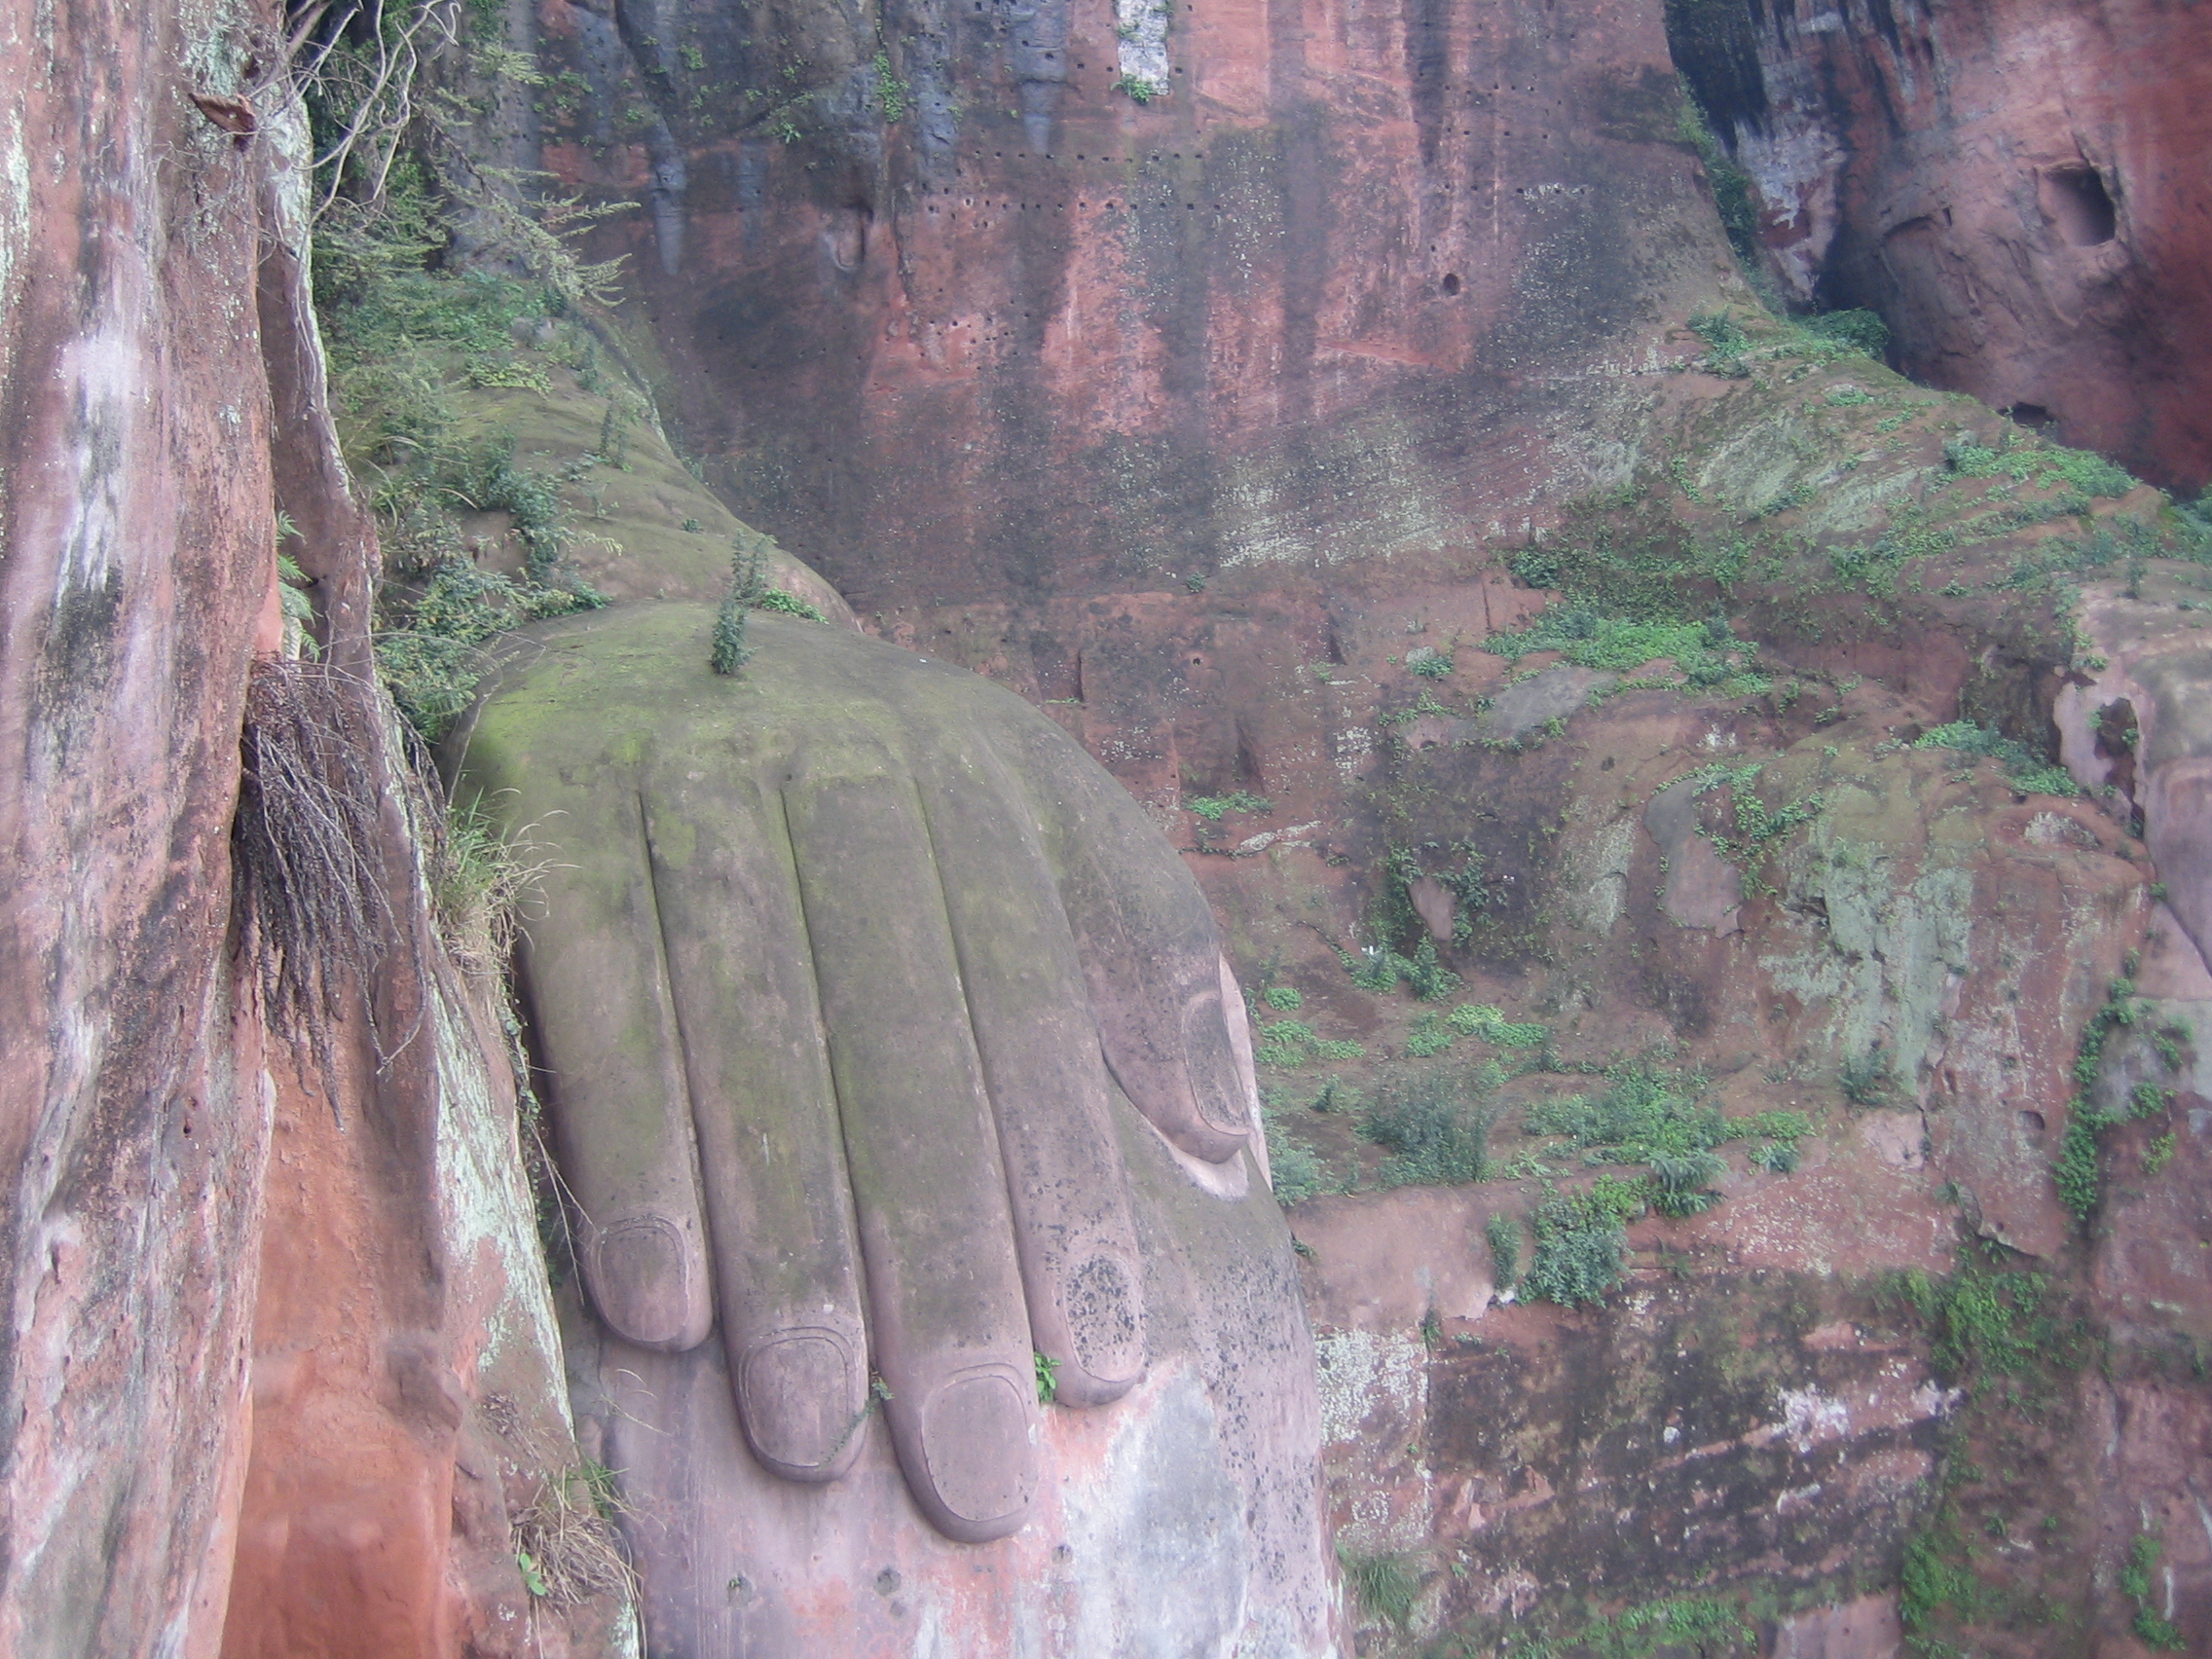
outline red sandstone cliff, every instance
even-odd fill
[[[537,100],[544,162],[571,183],[650,200],[618,238],[669,368],[673,411],[738,508],[830,576],[860,610],[1202,582],[1221,570],[1433,554],[1469,545],[1618,473],[1661,321],[1709,302],[1728,266],[1685,144],[1659,15],[1647,6],[1210,4],[1167,8],[1164,91],[1142,104],[1122,91],[1131,47],[1106,6],[934,5],[909,10],[878,40],[812,9],[773,38],[729,14],[556,4],[541,9],[538,51],[568,81]]]
[[[777,52],[721,18],[699,30],[556,2],[545,9],[548,67],[576,77],[546,93],[549,154],[576,177],[643,191],[654,209],[629,229],[678,404],[737,499],[907,636],[1046,698],[1155,805],[1249,783],[1297,805],[1244,861],[1206,860],[1217,902],[1251,943],[1298,939],[1315,981],[1337,971],[1300,911],[1352,921],[1377,710],[1407,689],[1406,642],[1514,626],[1542,597],[1473,556],[1493,533],[1673,445],[1694,489],[1723,495],[1725,461],[1641,423],[1671,324],[1733,280],[1676,130],[1656,16],[1617,9],[1186,10],[1168,33],[1170,95],[1140,106],[1107,87],[1124,46],[1102,15],[930,12],[893,52],[812,10],[792,13]],[[301,523],[335,659],[360,661],[372,546],[330,448],[294,241],[261,134],[239,143],[186,98],[238,93],[264,37],[243,9],[200,21],[18,4],[0,21],[13,255],[0,269],[7,557],[0,569],[0,719],[18,785],[0,795],[13,884],[0,919],[0,1155],[9,1173],[0,1642],[14,1652],[499,1652],[544,1639],[512,1563],[513,1514],[567,1457],[543,1343],[501,1356],[488,1309],[539,1306],[500,1230],[451,1197],[456,1172],[512,1152],[504,1084],[443,970],[401,952],[374,987],[385,1032],[443,1010],[443,1035],[381,1069],[360,999],[340,1018],[339,1110],[274,1047],[239,954],[229,858],[248,662],[272,586],[272,504]],[[1406,1325],[1477,1309],[1470,1212],[1391,1225],[1458,1253],[1425,1303],[1395,1278],[1366,1306],[1331,1278],[1314,1295],[1338,1334],[1389,1324],[1443,1429],[1409,1476],[1387,1389],[1346,1441],[1387,1504],[1417,1495],[1422,1547],[1569,1532],[1602,1555],[1606,1512],[1529,1497],[1551,1451],[1604,1482],[1648,1478],[1637,1419],[1593,1454],[1528,1405],[1566,1370],[1635,1383],[1664,1373],[1704,1312],[1668,1256],[1703,1251],[1717,1277],[1825,1271],[1812,1229],[1885,1230],[1880,1261],[1940,1264],[1941,1178],[1975,1198],[1970,1224],[2088,1275],[2125,1342],[2118,1380],[2088,1379],[2051,1462],[2085,1523],[2081,1561],[2117,1562],[2153,1507],[2174,1539],[2166,1604],[2200,1631],[2212,1565],[2183,1550],[2207,1419],[2184,1346],[2202,1337],[2194,1075],[2175,1107],[2193,1141],[2160,1185],[2131,1139],[2109,1233],[2091,1248],[2066,1241],[2043,1173],[2075,1020],[2138,934],[2145,871],[2122,826],[2006,800],[1985,777],[1974,905],[2041,894],[1998,932],[2049,962],[2028,987],[2029,1088],[1968,1077],[1969,1104],[1838,1145],[1816,1204],[1751,1178],[1696,1232],[1640,1235],[1649,1324],[1521,1313],[1420,1358]],[[2201,143],[2183,12],[2004,14],[1992,8],[1837,31],[1781,18],[1757,44],[1770,113],[1739,137],[1772,203],[1802,199],[1832,294],[1889,310],[1907,360],[2179,479],[2201,479],[2203,396],[2183,369],[2202,318],[2201,203],[2181,170]],[[1561,976],[1558,1008],[1712,1046],[1756,1024],[1785,1067],[1833,1036],[1744,959],[1813,929],[1810,910],[1675,898],[1660,841],[1624,817],[1623,853],[1574,830],[1578,905],[1636,893],[1618,938],[1580,908],[1547,941],[1608,956],[1594,996]],[[1927,758],[1871,753],[1975,694],[2029,725],[2072,665],[2012,649],[1995,604],[1918,598],[1904,626],[1838,600],[1809,627],[1770,591],[1766,628],[1809,678],[1887,677],[1848,709],[1849,739],[1899,794],[1962,788]],[[1875,1572],[1933,1430],[1916,1370],[1857,1442],[1805,1437],[1844,1495],[1814,1508],[1765,1397],[1730,1397],[1769,1533],[1819,1567],[1832,1515],[1874,1516],[1842,1553]],[[1825,747],[1788,720],[1650,695],[1516,773],[1451,725],[1407,732],[1471,803],[1514,806],[1530,849],[1577,803],[1567,771],[1718,742]],[[1810,1381],[1833,1395],[1911,1346],[1837,1286],[1768,1309]],[[397,795],[382,793],[391,902],[418,943],[427,933]],[[1530,1595],[1504,1550],[1433,1599],[1489,1616]],[[783,131],[740,95],[783,81],[821,92]],[[1938,963],[1998,1024],[2004,990],[1986,965]],[[1902,489],[1943,479],[1936,422],[1920,422]],[[1770,411],[1773,431],[1841,443],[1817,408]],[[2106,1597],[2100,1650],[2129,1652],[2125,1606]],[[1622,1567],[1624,1598],[1699,1557]],[[887,73],[911,102],[877,150]],[[1951,1089],[1939,1042],[1914,1090]],[[1518,1443],[1478,1432],[1504,1399]],[[1349,1240],[1317,1277],[1368,1267]]]
[[[400,761],[364,680],[376,539],[338,461],[305,276],[301,118],[277,79],[271,18],[243,3],[197,12],[69,4],[0,11],[0,727],[6,752],[0,829],[11,882],[0,907],[0,1273],[9,1311],[0,1344],[0,1647],[13,1654],[275,1653],[519,1651],[524,1641],[604,1647],[608,1611],[527,1608],[509,1529],[537,1478],[572,1464],[545,1289],[517,1168],[512,1098],[432,935]],[[289,683],[344,757],[337,773],[302,752],[308,786],[353,790],[354,870],[370,937],[288,933],[291,976],[318,967],[329,989],[283,1016],[262,973],[290,894],[262,866],[254,922],[237,903],[241,737],[259,719],[263,757],[286,744],[266,698]],[[317,586],[323,669],[248,669],[274,640],[277,511],[299,524],[301,562]]]
[[[1836,8],[1717,0],[1671,7],[1684,67],[1764,200],[1766,244],[1794,300],[1878,309],[1894,329],[1896,361],[1908,372],[2054,428],[2065,442],[2101,451],[2160,484],[2195,491],[2212,478],[2212,205],[2205,200],[2203,159],[2212,148],[2212,57],[2196,8],[2137,0],[1978,0],[1937,7],[1912,0],[1847,0]]]

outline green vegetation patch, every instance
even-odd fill
[[[1521,1229],[1509,1216],[1498,1214],[1490,1217],[1485,1224],[1485,1237],[1492,1256],[1493,1283],[1501,1290],[1511,1288],[1519,1276],[1521,1253]]]
[[[1813,1132],[1811,1123],[1802,1113],[1781,1109],[1730,1120],[1709,1098],[1705,1074],[1625,1064],[1607,1073],[1610,1086],[1602,1096],[1576,1095],[1538,1103],[1526,1114],[1523,1130],[1530,1135],[1564,1135],[1591,1165],[1643,1165],[1647,1173],[1638,1192],[1641,1203],[1675,1219],[1701,1213],[1721,1200],[1713,1188],[1726,1168],[1715,1150],[1733,1141],[1756,1141],[1752,1161],[1774,1173],[1787,1173],[1797,1165],[1799,1144]],[[1585,1242],[1575,1247],[1586,1255],[1596,1247]]]
[[[1509,1021],[1499,1008],[1488,1005],[1460,1004],[1446,1018],[1446,1023],[1455,1033],[1474,1037],[1497,1047],[1522,1049],[1542,1047],[1550,1041],[1550,1030],[1540,1023]]]
[[[1239,791],[1223,795],[1187,797],[1183,803],[1185,809],[1209,822],[1217,822],[1229,814],[1266,814],[1273,811],[1273,804],[1270,799]]]
[[[1733,767],[1715,762],[1689,774],[1698,796],[1725,787],[1735,824],[1735,834],[1703,831],[1722,857],[1741,870],[1747,885],[1754,891],[1771,895],[1776,891],[1763,878],[1767,862],[1796,830],[1815,820],[1825,807],[1825,796],[1817,791],[1770,808],[1754,787],[1766,763],[1751,762]]]
[[[2060,1320],[2047,1276],[2032,1271],[2008,1271],[1965,1261],[1949,1277],[1936,1278],[1916,1269],[1899,1271],[1880,1281],[1876,1291],[1878,1305],[1912,1310],[1933,1329],[1932,1354],[1937,1370],[1946,1379],[1977,1392],[2060,1360],[2079,1346],[2079,1335]]]
[[[1391,1080],[1379,1088],[1361,1120],[1360,1133],[1394,1154],[1380,1171],[1382,1186],[1471,1183],[1489,1178],[1488,1137],[1492,1120],[1490,1103],[1504,1081],[1504,1072],[1493,1060],[1456,1072],[1431,1072],[1416,1078]]]
[[[1559,651],[1567,662],[1586,668],[1624,672],[1663,659],[1672,660],[1685,680],[1694,686],[1719,686],[1753,668],[1756,646],[1736,638],[1725,618],[1714,616],[1702,622],[1605,615],[1584,606],[1563,605],[1546,611],[1528,630],[1492,636],[1482,644],[1486,651],[1517,662],[1533,651]],[[1525,571],[1523,579],[1535,579]]]
[[[2186,1644],[2177,1626],[2157,1612],[2153,1575],[2163,1547],[2158,1539],[2149,1532],[2138,1534],[2131,1544],[2126,1560],[2118,1576],[2119,1586],[2133,1606],[2132,1629],[2137,1638],[2156,1651],[2184,1652]]]
[[[604,603],[592,594],[480,570],[463,558],[440,562],[412,600],[403,593],[387,593],[374,645],[379,672],[404,718],[429,742],[441,737],[468,705],[489,662],[484,646],[497,636],[530,621],[565,614]]]
[[[2002,446],[1994,449],[1961,438],[1945,444],[1945,464],[1957,475],[1969,478],[2007,477],[2017,483],[2069,492],[2086,498],[2117,498],[2136,487],[2139,481],[2119,466],[2090,452],[2067,448],[2016,431],[2009,431]]]
[[[1592,1621],[1568,1636],[1538,1638],[1516,1642],[1506,1649],[1507,1659],[1565,1659],[1568,1654],[1590,1659],[1657,1659],[1661,1655],[1697,1655],[1701,1659],[1722,1659],[1725,1655],[1753,1653],[1757,1648],[1756,1632],[1734,1602],[1712,1597],[1692,1596],[1663,1600]]]
[[[1267,1143],[1272,1190],[1278,1202],[1286,1207],[1329,1190],[1323,1165],[1309,1147],[1290,1134],[1276,1113],[1264,1107],[1262,1117]]]
[[[1291,1069],[1316,1059],[1342,1061],[1364,1057],[1364,1046],[1353,1040],[1322,1038],[1309,1025],[1302,1021],[1284,1020],[1262,1024],[1257,1030],[1254,1056],[1257,1064]]]
[[[1402,1629],[1408,1626],[1421,1586],[1417,1561],[1408,1555],[1388,1552],[1368,1554],[1350,1552],[1339,1545],[1339,1560],[1346,1579],[1362,1610],[1368,1615]]]
[[[2024,793],[2070,796],[2080,795],[2080,789],[2066,769],[2033,754],[2023,743],[1965,719],[1934,728],[1917,740],[1914,747],[1921,750],[1940,748],[1996,759],[2015,786]]]
[[[1412,956],[1406,956],[1386,946],[1370,946],[1363,956],[1340,948],[1338,953],[1355,987],[1379,994],[1391,991],[1402,981],[1409,986],[1419,1000],[1434,1001],[1449,995],[1460,985],[1460,976],[1442,966],[1433,940],[1424,936],[1419,940]]]
[[[2062,1445],[2080,1405],[2080,1376],[2103,1346],[2078,1308],[2068,1305],[2066,1281],[2023,1266],[2001,1245],[1979,1239],[1963,1247],[1957,1271],[1945,1278],[1907,1269],[1883,1275],[1873,1287],[1877,1310],[1914,1315],[1925,1331],[1936,1375],[1966,1395],[1946,1436],[1936,1506],[1903,1546],[1900,1609],[1913,1651],[1934,1657],[1977,1650],[1962,1641],[1975,1624],[2021,1631],[2076,1616],[2049,1596],[2051,1572],[2070,1577],[2057,1542],[2068,1519],[2044,1483],[2040,1457],[2055,1439]],[[2026,1551],[2009,1542],[2040,1507],[2045,1543]],[[2077,1580],[2068,1596],[2086,1588]]]
[[[1622,1278],[1627,1244],[1626,1223],[1645,1212],[1643,1185],[1602,1174],[1588,1191],[1551,1196],[1538,1205],[1532,1217],[1535,1244],[1532,1260],[1520,1287],[1523,1299],[1550,1301],[1568,1308],[1604,1308],[1606,1297]]]
[[[1809,1118],[1795,1110],[1771,1110],[1730,1119],[1705,1097],[1710,1083],[1703,1073],[1626,1064],[1606,1073],[1611,1087],[1597,1098],[1577,1094],[1532,1106],[1524,1123],[1529,1134],[1566,1134],[1593,1165],[1644,1163],[1654,1157],[1706,1152],[1734,1141],[1756,1140],[1795,1147],[1814,1132]]]
[[[2110,983],[2107,1000],[2086,1022],[2079,1041],[2074,1072],[2078,1091],[2070,1103],[2068,1124],[2052,1172],[2062,1202],[2086,1226],[2101,1203],[2103,1140],[2108,1131],[2128,1121],[2159,1117],[2171,1111],[2174,1091],[2147,1081],[2137,1084],[2115,1109],[2099,1108],[2091,1098],[2108,1042],[2116,1032],[2140,1029],[2162,1066],[2170,1073],[2179,1072],[2194,1040],[2191,1026],[2178,1020],[2153,1029],[2150,1023],[2151,1004],[2135,995],[2134,981],[2124,977]]]
[[[1710,1082],[1702,1073],[1631,1065],[1607,1073],[1610,1086],[1602,1096],[1574,1095],[1531,1106],[1523,1125],[1530,1135],[1565,1134],[1592,1164],[1641,1164],[1654,1156],[1707,1151],[1730,1138],[1727,1119],[1706,1097]]]

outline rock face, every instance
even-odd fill
[[[1724,373],[1674,377],[1646,429],[1658,474],[1579,508],[1513,567],[1570,589],[1593,634],[1609,613],[1698,617],[1717,604],[1761,642],[1759,679],[1697,660],[1713,632],[1678,622],[1676,663],[1485,652],[1483,642],[1528,624],[1531,597],[1493,567],[1447,583],[1343,571],[1320,583],[1061,608],[1094,628],[1069,721],[1115,736],[1150,675],[1153,742],[1182,772],[1120,752],[1184,835],[1248,982],[1284,993],[1260,1011],[1264,1074],[1285,1131],[1321,1158],[1325,1196],[1293,1207],[1321,1355],[1332,1504],[1354,1585],[1398,1584],[1418,1635],[1485,1642],[1587,1630],[1589,1615],[1704,1600],[1771,1620],[1777,1651],[1896,1651],[1899,1611],[1859,1601],[1862,1585],[1896,1580],[1906,1542],[2002,1587],[1971,1640],[2004,1653],[2043,1654],[2036,1604],[2120,1637],[2138,1609],[2104,1586],[2152,1533],[2182,1631],[2203,1620],[2196,1546],[2160,1517],[2181,1499],[2149,1448],[2193,1445],[2202,1397],[2177,1381],[2198,1321],[2194,1291],[2146,1301],[2201,1227],[2186,1177],[2191,1084],[2152,1044],[2112,1048],[2132,1070],[2083,1095],[2078,1038],[2120,1015],[2170,1033],[2175,1016],[2130,997],[2200,997],[2199,961],[2174,914],[2193,891],[2184,806],[2194,724],[2166,685],[2191,672],[2201,573],[2157,560],[2054,613],[2038,573],[2114,560],[2158,505],[2145,491],[2099,501],[2105,543],[2039,508],[2065,488],[2040,464],[1977,479],[1945,461],[2006,441],[1985,411],[1913,390],[1870,363],[1780,346]],[[1522,1129],[1534,1104],[1652,1066],[1700,1066],[1721,1112],[1808,1111],[1820,1124],[1788,1175],[1732,1151],[1705,1214],[1628,1229],[1629,1276],[1604,1312],[1501,1300],[1492,1223],[1527,1250],[1545,1187],[1588,1181],[1580,1152]],[[1520,1186],[1375,1193],[1384,1161],[1353,1138],[1346,1099],[1419,1087],[1487,1088],[1491,1160]],[[2043,1287],[2048,1364],[2002,1348],[1986,1363],[1908,1293],[1915,1272],[1973,1287],[1992,1261]],[[2055,797],[1928,737],[1963,716],[2036,738],[2053,712],[2082,783],[2117,781],[2134,799]],[[1551,1033],[1565,1078],[1460,1084],[1493,1058],[1511,1074],[1535,1058],[1439,1018],[1456,999],[1505,1005]],[[1337,947],[1424,945],[1467,982],[1432,1003],[1353,981]],[[1004,613],[974,608],[927,645],[1015,682],[1041,656]],[[2105,1176],[2097,1228],[2086,1240],[2050,1172],[2087,1124],[2140,1108],[2151,1118],[2096,1130]],[[2112,1382],[2070,1344],[2084,1330],[2110,1343]],[[2135,1083],[2176,1091],[2165,1105],[2126,1107]],[[1366,1641],[1386,1640],[1388,1598],[1368,1604]],[[1975,1551],[2000,1527],[2035,1547]],[[1913,1604],[1923,1635],[1956,1609]]]
[[[1617,4],[1283,8],[1044,5],[926,5],[871,35],[830,8],[796,7],[772,36],[734,12],[561,4],[542,8],[536,46],[560,88],[537,100],[544,163],[572,184],[651,199],[608,245],[628,247],[682,425],[742,512],[831,578],[860,610],[1202,582],[1224,569],[1426,554],[1460,546],[1618,473],[1659,318],[1696,309],[1727,268],[1685,144],[1657,14]],[[1167,67],[1141,101],[1127,91],[1160,29]]]
[[[433,935],[414,830],[379,717],[361,700],[375,538],[343,479],[308,305],[297,107],[264,80],[265,20],[244,7],[117,17],[95,6],[14,7],[1,16],[0,151],[12,191],[0,396],[7,411],[0,720],[11,783],[0,809],[12,881],[4,916],[6,1262],[0,1644],[13,1654],[477,1652],[610,1645],[610,1607],[526,1612],[509,1522],[533,1480],[574,1464],[512,1113]],[[259,793],[293,729],[248,699],[249,662],[276,643],[276,512],[298,522],[330,671],[255,669],[256,694],[310,682],[327,695],[364,832],[350,849],[383,942],[286,933],[294,976],[321,965],[309,1001],[284,1004],[270,933],[306,901],[238,868],[241,734],[259,722]],[[488,1436],[483,1412],[498,1396],[511,1445]]]
[[[9,255],[0,265],[0,369],[7,556],[0,568],[0,718],[9,786],[0,795],[0,841],[15,876],[0,913],[0,1075],[7,1331],[0,1418],[6,1424],[0,1645],[23,1654],[209,1646],[220,1628],[242,1434],[268,1115],[259,1034],[228,970],[229,827],[238,791],[238,729],[255,621],[271,583],[269,430],[254,315],[260,169],[182,95],[234,92],[245,9],[111,16],[95,8],[11,6],[0,17],[8,65],[0,91]]]
[[[1608,4],[1278,8],[919,7],[887,29],[810,3],[752,15],[553,0],[508,20],[547,73],[523,149],[646,204],[603,234],[632,249],[668,395],[732,500],[830,572],[874,629],[1046,704],[1185,845],[1263,1016],[1257,1052],[1294,1160],[1348,1188],[1292,1209],[1323,1366],[1309,1387],[1280,1222],[1258,1192],[1203,1193],[1133,1111],[1119,1116],[1159,1365],[1119,1406],[1044,1420],[1031,1530],[976,1545],[944,1539],[871,1417],[836,1530],[748,1458],[718,1348],[606,1339],[570,1307],[586,1443],[578,1448],[530,1198],[505,1013],[440,940],[440,846],[367,682],[376,542],[338,455],[306,277],[298,110],[275,84],[266,15],[0,5],[0,629],[8,894],[0,905],[0,1649],[18,1654],[604,1655],[635,1650],[627,1566],[608,1549],[608,1463],[649,1475],[631,1531],[649,1614],[681,1642],[919,1647],[1327,1650],[1336,1617],[1300,1450],[1316,1418],[1367,1643],[1628,1631],[1870,1657],[1912,1631],[2013,1659],[2212,1642],[2212,1558],[2203,1537],[2211,1001],[2202,562],[2151,491],[2112,498],[1989,414],[1772,330],[1675,326],[1740,292],[1681,136],[1657,13]],[[1717,13],[1724,62],[1690,64],[1777,213],[1771,240],[1805,291],[1884,308],[1908,363],[2179,483],[2205,476],[2203,89],[2186,9],[1978,0],[1944,12]],[[1388,1103],[1463,1068],[1488,1119],[1493,1183],[1377,1191],[1407,1172],[1350,1132],[1346,1089]],[[600,571],[622,598],[712,597],[736,522],[656,452],[631,509],[689,527]],[[1626,1266],[1604,1306],[1509,1301],[1510,1257],[1601,1185],[1678,1202],[1586,1246]],[[331,931],[264,858],[273,756],[287,741],[317,804],[337,810],[351,927]],[[1745,1126],[1706,1152],[1546,1131],[1532,1112],[1641,1079]],[[280,662],[273,511],[297,524],[323,667]],[[1567,592],[1576,633],[1485,653]],[[1624,621],[1660,630],[1605,659],[1582,646]],[[2052,729],[2083,798],[2034,765]]]
[[[2188,8],[2130,0],[1979,0],[1941,7],[1857,0],[1826,10],[1725,0],[1670,7],[1682,65],[1764,200],[1764,240],[1793,299],[1877,309],[1893,328],[1899,366],[2112,457],[2159,484],[2195,491],[2212,479],[2212,384],[2204,367],[2212,324],[2212,223],[2198,160],[2212,144],[2212,69],[2202,50],[2202,22]]]

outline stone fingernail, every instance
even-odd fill
[[[1235,1086],[1236,1068],[1217,997],[1201,996],[1186,1007],[1183,1019],[1184,1048],[1188,1074],[1200,1116],[1215,1129],[1242,1136],[1249,1134],[1249,1112]]]
[[[1016,1382],[1003,1371],[969,1372],[941,1385],[926,1400],[920,1415],[921,1446],[931,1484],[962,1541],[983,1541],[1013,1532],[1024,1518],[1035,1488],[1035,1454],[1029,1439],[1029,1410]]]
[[[679,1229],[664,1216],[646,1214],[622,1219],[600,1231],[591,1250],[595,1267],[592,1287],[601,1313],[621,1336],[642,1346],[691,1346],[705,1333],[693,1328],[700,1288],[693,1283],[692,1253]]]
[[[867,1402],[866,1383],[848,1343],[834,1331],[811,1328],[780,1332],[752,1348],[744,1360],[739,1387],[743,1419],[749,1441],[763,1463],[786,1479],[826,1482],[843,1471],[860,1440],[861,1419]]]
[[[1133,1269],[1118,1256],[1103,1253],[1089,1257],[1066,1275],[1063,1302],[1076,1360],[1094,1382],[1109,1388],[1124,1387],[1141,1376],[1146,1358],[1139,1291]]]

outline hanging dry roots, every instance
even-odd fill
[[[276,1034],[308,1051],[326,1085],[331,1077],[329,1032],[343,1017],[348,987],[365,984],[394,933],[381,851],[385,773],[375,688],[315,661],[265,659],[251,670],[246,699],[240,805],[234,828],[235,869],[245,948],[258,977],[269,1020]]]

